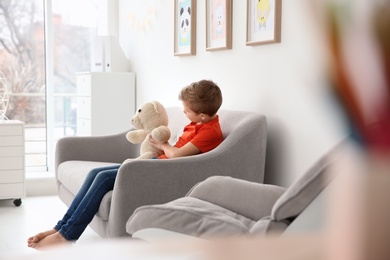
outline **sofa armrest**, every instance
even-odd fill
[[[137,159],[121,165],[117,175],[113,193],[111,208],[109,217],[117,220],[115,225],[112,223],[108,223],[108,236],[115,234],[126,235],[125,231],[123,228],[129,218],[138,207],[146,205],[163,204],[168,202],[185,196],[194,185],[206,179],[211,176],[218,174],[232,175],[237,173],[229,171],[229,167],[225,168],[221,172],[221,165],[217,156],[211,152],[203,154],[185,157],[159,160],[147,159]]]
[[[251,219],[254,220],[258,220],[271,214],[272,208],[276,200],[285,192],[286,188],[273,185],[261,184],[224,176],[213,176],[195,185],[186,196],[197,198],[217,205]]]
[[[139,156],[139,145],[131,144],[126,138],[127,131],[118,134],[99,136],[87,136],[65,137],[60,139],[57,143],[55,157],[55,169],[57,173],[58,167],[62,162],[72,160],[105,162],[120,163],[129,158],[134,158]]]

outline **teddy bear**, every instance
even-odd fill
[[[149,136],[151,135],[153,139],[154,139],[160,142],[167,142],[172,134],[167,126],[168,124],[168,116],[164,106],[157,101],[152,101],[144,104],[140,107],[133,117],[131,121],[132,126],[136,129],[131,131],[126,134],[126,137],[128,141],[134,144],[141,144],[140,149],[140,156],[135,159],[149,159],[153,157],[157,157],[163,154],[163,151],[158,149],[154,147],[149,144]]]

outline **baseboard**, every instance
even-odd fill
[[[26,181],[26,195],[27,197],[34,196],[42,196],[57,195],[57,190],[56,181],[54,177],[41,177],[39,178],[27,178]]]

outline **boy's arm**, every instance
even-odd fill
[[[165,155],[169,158],[173,158],[187,156],[199,154],[201,151],[194,145],[190,142],[179,148],[172,146],[167,142],[163,143],[161,143],[155,140],[150,136],[149,143],[153,146],[161,150],[163,150]]]

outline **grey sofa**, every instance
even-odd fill
[[[224,141],[215,149],[207,153],[187,157],[164,160],[134,160],[121,166],[119,170],[113,191],[107,193],[103,199],[98,212],[89,226],[102,237],[109,237],[128,236],[125,226],[127,221],[136,208],[145,205],[165,203],[184,196],[192,186],[214,175],[224,175],[259,183],[263,183],[267,133],[267,124],[265,116],[251,112],[221,110],[219,114],[221,126],[224,136]],[[138,157],[139,153],[139,145],[135,145],[128,142],[125,137],[127,131],[113,135],[82,137],[66,137],[59,140],[56,147],[56,177],[58,188],[58,196],[65,204],[69,206],[82,184],[87,174],[91,169],[102,166],[122,163],[125,159]],[[171,107],[167,109],[169,117],[169,127],[172,133],[170,143],[174,143],[181,134],[184,126],[189,122],[179,107]]]
[[[213,176],[195,185],[186,196],[164,204],[142,206],[135,211],[128,221],[126,227],[128,233],[137,238],[153,242],[155,236],[164,237],[164,232],[172,237],[172,231],[177,237],[190,236],[205,238],[220,236],[261,236],[284,233],[296,220],[331,182],[336,174],[331,168],[339,158],[341,147],[337,147],[322,158],[304,174],[297,179],[290,187],[286,188],[273,185],[261,184],[226,176]],[[298,229],[303,229],[301,225]]]

